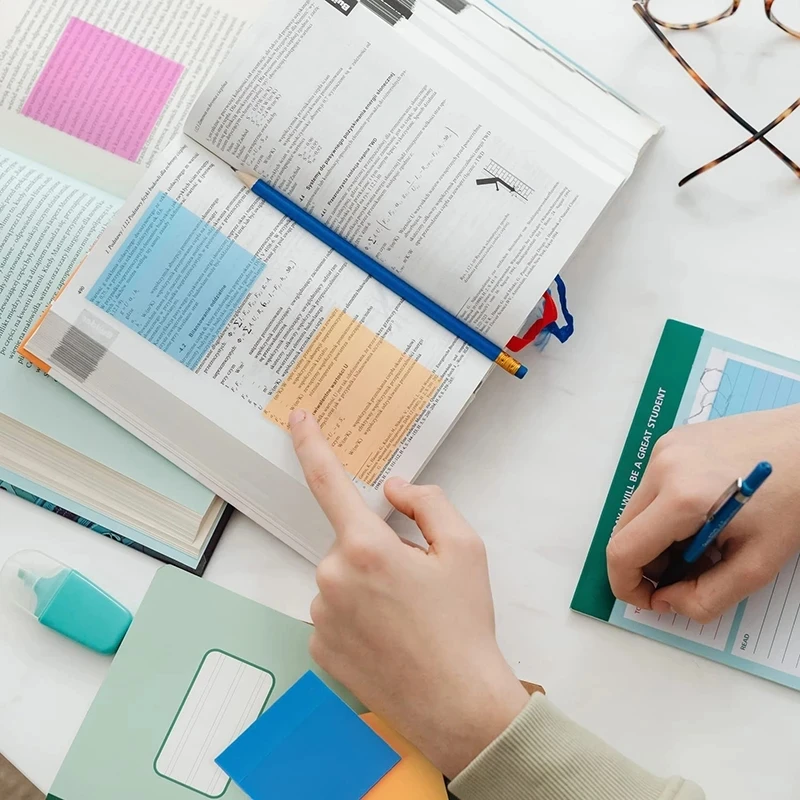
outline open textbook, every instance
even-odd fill
[[[502,344],[518,331],[539,298],[632,171],[657,126],[559,57],[488,3],[267,0],[263,17],[238,43],[192,107],[182,133],[155,159],[80,268],[27,341],[23,352],[53,376],[313,561],[322,556],[331,542],[330,528],[308,493],[285,430],[291,408],[312,410],[369,505],[383,515],[391,511],[381,489],[387,476],[415,477],[458,419],[489,372],[492,364],[241,187],[232,169],[251,171],[495,342]]]
[[[37,369],[15,352],[27,329],[36,320],[112,218],[157,151],[180,131],[185,116],[210,74],[218,67],[246,26],[256,2],[225,3],[214,0],[128,0],[124,5],[110,0],[21,0],[0,5],[0,387],[0,486],[95,531],[170,562],[201,572],[228,516],[216,495]]]
[[[572,609],[659,641],[800,690],[800,555],[790,560],[770,584],[707,625],[676,614],[660,614],[615,600],[607,576],[605,551],[614,527],[639,483],[658,439],[676,425],[693,424],[737,414],[779,408],[800,402],[800,362],[756,348],[673,320],[667,322],[637,409],[572,604]]]

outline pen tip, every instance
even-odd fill
[[[255,184],[258,180],[257,177],[245,171],[238,170],[234,172],[239,179],[248,189],[252,189]]]

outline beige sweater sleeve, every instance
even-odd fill
[[[542,694],[536,694],[512,725],[450,784],[450,791],[461,800],[702,800],[706,796],[698,786],[680,778],[659,779],[624,757],[600,740],[564,716]]]

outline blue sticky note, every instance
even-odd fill
[[[259,276],[267,268],[265,263],[166,194],[158,193],[89,292],[87,299],[190,369],[194,371],[228,323]]]
[[[313,672],[308,672],[216,759],[216,763],[253,800],[317,800],[323,796],[327,800],[359,800],[400,761],[400,757],[333,692]]]

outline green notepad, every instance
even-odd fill
[[[605,548],[621,514],[640,481],[657,440],[675,426],[800,403],[800,363],[670,319],[666,325],[629,432],[571,607],[575,610],[645,636],[800,690],[800,556],[792,559],[771,584],[705,626],[675,614],[661,614],[636,608],[614,599],[607,577]]]
[[[214,763],[214,759],[310,668],[359,714],[366,709],[313,664],[307,650],[312,627],[174,568],[165,566],[158,572],[59,773],[47,800],[185,800],[223,797],[238,800],[246,797]]]

